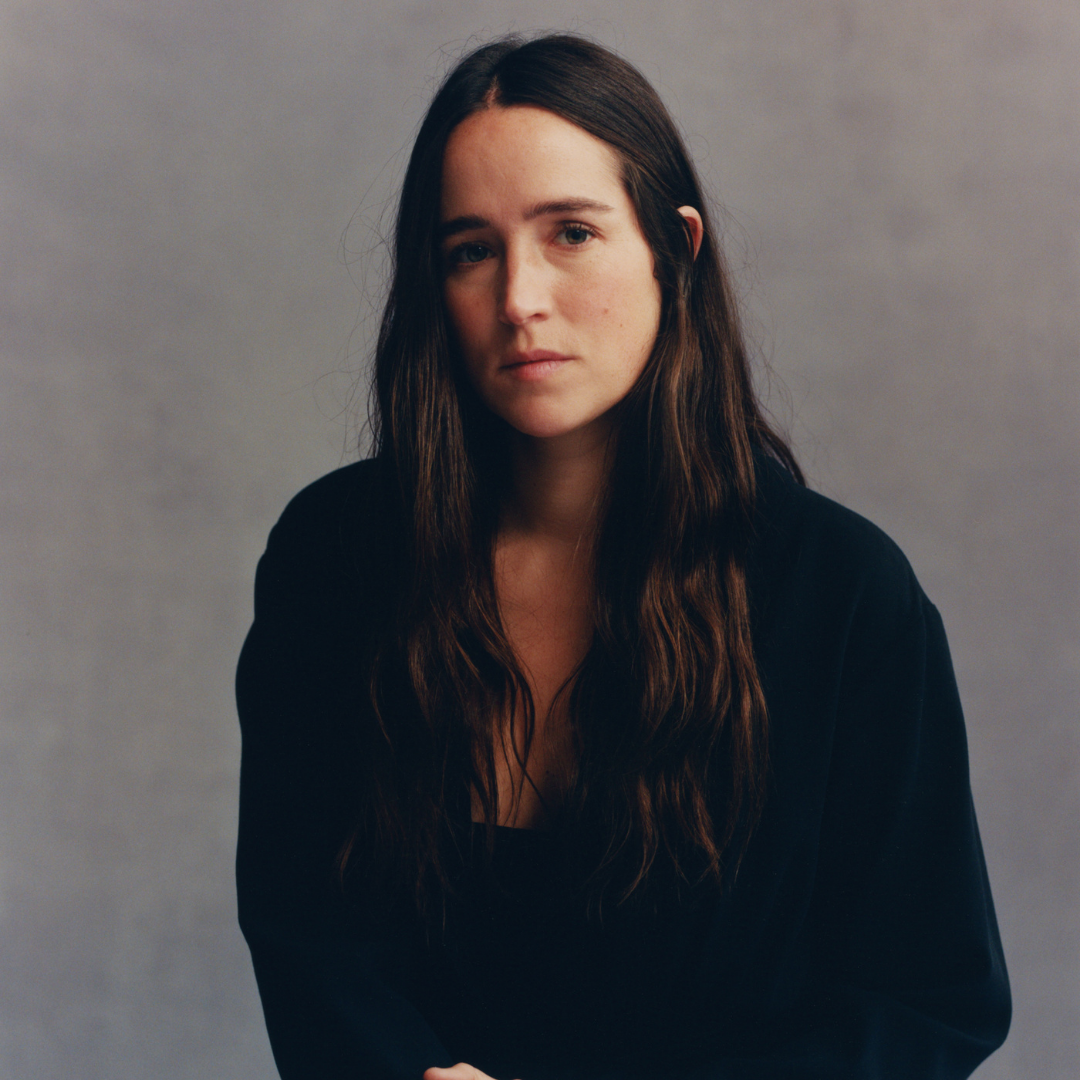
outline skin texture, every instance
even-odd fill
[[[498,770],[499,824],[543,828],[549,808],[558,803],[574,753],[556,693],[582,659],[591,639],[592,554],[597,508],[609,465],[613,409],[633,387],[649,358],[659,324],[662,296],[653,272],[653,257],[621,180],[619,158],[607,144],[545,109],[516,106],[488,108],[465,119],[451,135],[444,156],[441,212],[445,302],[470,381],[486,405],[509,425],[514,486],[501,515],[494,565],[500,615],[533,693],[537,724],[525,774],[513,747],[521,745],[522,717],[509,718]],[[450,1069],[429,1068],[423,1080],[492,1080],[463,1062]],[[701,218],[695,208],[682,206],[696,249],[701,241]]]

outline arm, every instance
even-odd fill
[[[358,722],[355,670],[359,641],[356,625],[371,613],[338,548],[342,531],[338,513],[321,512],[325,501],[306,493],[294,502],[273,532],[256,577],[255,620],[244,647],[237,675],[237,697],[243,739],[237,878],[240,923],[250,947],[275,1060],[283,1079],[419,1080],[425,1068],[453,1060],[400,985],[412,959],[408,937],[355,926],[335,888],[331,867],[348,818],[347,800],[355,757],[349,724]]]
[[[701,1066],[690,1074],[694,1080],[798,1080],[802,1078],[946,1080],[968,1076],[1004,1039],[1010,1016],[1009,990],[970,790],[964,723],[941,618],[911,577],[906,598],[867,595],[853,613],[838,691],[837,718],[821,824],[815,889],[807,919],[811,948],[803,990],[777,1029],[777,1038],[738,1058]]]

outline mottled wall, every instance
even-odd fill
[[[250,580],[267,531],[291,492],[349,456],[356,437],[354,383],[362,369],[379,281],[376,230],[436,72],[473,37],[513,27],[564,26],[594,34],[642,66],[678,114],[707,178],[731,212],[729,242],[755,317],[754,337],[775,368],[774,397],[818,486],[879,522],[902,544],[946,620],[967,710],[975,790],[1016,997],[1014,1033],[981,1079],[1078,1076],[1077,484],[1080,245],[1080,11],[1075,0],[782,0],[469,2],[183,0],[176,4],[107,0],[13,0],[0,6],[0,534],[0,936],[0,1076],[15,1078],[253,1078],[273,1075],[249,963],[236,926],[231,877],[238,753],[231,671],[250,617]]]

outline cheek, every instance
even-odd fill
[[[587,332],[590,327],[599,334],[610,334],[621,329],[629,330],[648,320],[651,307],[658,304],[658,289],[654,300],[653,291],[635,275],[622,272],[607,272],[590,275],[587,279],[567,282],[560,298],[559,309],[578,326]]]
[[[464,291],[449,288],[444,291],[444,300],[450,329],[455,336],[462,351],[467,355],[477,348],[483,321],[476,296]]]
[[[651,348],[658,328],[660,311],[660,288],[652,274],[651,258],[646,266],[631,266],[624,273],[608,276],[586,299],[583,294],[582,303],[587,302],[598,327],[602,324],[605,333],[615,336],[621,349],[631,351],[643,350],[647,353]]]
[[[486,327],[487,323],[476,296],[446,288],[444,292],[444,301],[449,331],[458,347],[465,376],[474,389],[483,397],[483,376],[484,366],[482,362],[487,334]]]

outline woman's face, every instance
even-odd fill
[[[608,144],[550,112],[533,106],[491,107],[467,117],[451,134],[444,156],[441,212],[445,299],[470,381],[489,408],[525,436],[549,439],[592,430],[606,433],[607,415],[632,387],[647,361],[656,337],[661,309],[660,287],[653,274],[653,258],[620,177],[620,162]]]

